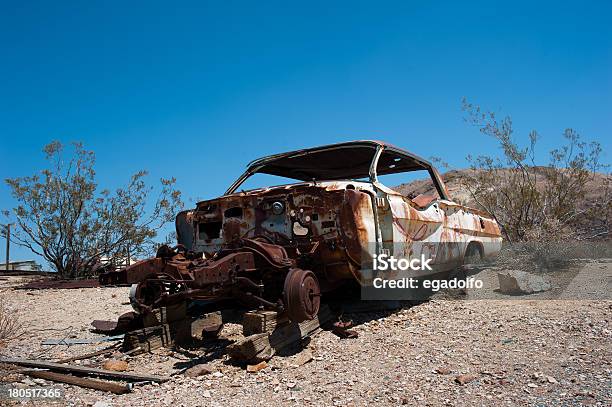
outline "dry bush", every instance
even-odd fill
[[[17,338],[23,334],[23,327],[19,319],[14,311],[9,308],[4,298],[0,297],[0,346],[2,346],[8,341]]]
[[[16,225],[11,236],[12,242],[28,249],[45,259],[61,279],[77,279],[94,275],[102,258],[109,258],[121,263],[131,256],[147,256],[157,235],[168,222],[174,221],[176,213],[183,207],[180,191],[176,190],[176,180],[161,178],[158,189],[146,183],[146,171],[140,171],[131,176],[126,186],[113,191],[99,187],[96,181],[94,153],[85,149],[81,143],[73,143],[73,150],[68,150],[62,143],[55,141],[44,147],[48,168],[29,176],[5,179],[17,206],[10,211],[4,211],[5,216]]]
[[[600,163],[602,148],[598,142],[587,143],[582,141],[578,133],[571,129],[566,129],[563,134],[565,140],[563,145],[550,151],[550,158],[547,165],[537,165],[536,160],[536,145],[539,137],[536,131],[529,132],[529,146],[521,147],[513,138],[512,122],[510,116],[499,120],[493,112],[483,112],[480,108],[464,100],[463,108],[467,115],[467,121],[480,129],[482,133],[496,140],[503,153],[501,158],[488,156],[468,157],[472,170],[463,174],[462,183],[478,206],[490,213],[500,225],[507,241],[512,242],[537,241],[558,242],[576,238],[608,237],[611,208],[609,176],[605,178],[604,191],[600,191],[600,199],[584,208],[585,196],[597,172],[608,167]],[[580,225],[584,225],[584,218],[592,217],[597,230],[586,231],[580,230]]]

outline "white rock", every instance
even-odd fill
[[[505,270],[505,271],[497,273],[501,292],[507,294],[530,294],[550,290],[552,286],[545,279],[540,276],[517,270]]]

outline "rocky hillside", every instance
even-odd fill
[[[578,208],[581,210],[598,206],[607,199],[609,201],[611,192],[606,185],[612,186],[612,175],[609,174],[597,173],[587,187],[586,193],[582,196],[575,197],[578,201]],[[467,169],[463,170],[454,170],[444,173],[442,177],[448,189],[452,199],[460,203],[473,207],[477,207],[469,192],[462,181],[471,170]],[[421,179],[393,187],[393,189],[407,196],[412,197],[422,194],[436,194],[431,179]],[[580,229],[587,230],[598,230],[606,217],[604,212],[599,216],[595,215],[595,219],[585,217],[581,222]],[[611,206],[608,202],[608,219],[612,217]]]

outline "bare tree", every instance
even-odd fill
[[[11,238],[13,242],[28,248],[48,261],[62,278],[77,278],[90,275],[102,257],[114,258],[125,256],[126,248],[134,255],[142,254],[157,235],[157,231],[174,218],[176,212],[182,207],[181,194],[175,187],[175,179],[161,179],[161,185],[154,200],[150,202],[154,188],[145,184],[146,171],[141,171],[131,176],[127,186],[111,191],[107,189],[98,190],[94,170],[95,156],[93,152],[85,150],[81,143],[73,143],[73,152],[68,158],[64,147],[60,142],[54,141],[43,148],[50,167],[33,176],[5,179],[19,205],[5,214],[14,218],[17,227]]]
[[[548,165],[536,165],[536,147],[539,136],[535,130],[528,134],[529,142],[526,147],[520,147],[513,137],[512,119],[508,116],[499,120],[494,112],[486,112],[463,99],[463,109],[466,113],[466,121],[479,128],[481,132],[497,141],[503,153],[501,158],[483,155],[475,157],[467,156],[472,169],[464,175],[463,183],[477,204],[494,216],[502,228],[507,241],[518,241],[548,239],[562,239],[576,235],[576,221],[582,216],[604,215],[610,208],[609,194],[606,202],[600,202],[594,207],[581,209],[580,205],[588,185],[593,179],[595,172],[607,167],[600,163],[602,148],[598,142],[584,143],[577,132],[567,128],[563,134],[565,141],[561,147],[551,150]]]

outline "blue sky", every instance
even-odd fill
[[[250,160],[266,154],[326,143],[367,138],[382,139],[427,157],[437,155],[457,167],[464,167],[466,154],[496,153],[494,144],[462,121],[461,100],[463,96],[491,110],[512,115],[519,138],[535,127],[541,134],[541,158],[558,141],[564,128],[573,127],[587,139],[600,140],[607,155],[612,137],[612,7],[610,2],[430,2],[426,1],[340,2],[233,1],[215,2],[112,2],[2,2],[0,17],[0,178],[29,175],[43,166],[42,146],[55,138],[67,142],[77,139],[96,152],[99,186],[115,188],[140,168],[149,170],[152,179],[174,175],[188,202],[221,194]],[[0,185],[0,209],[13,205],[5,184]],[[33,257],[26,251],[14,248],[15,260]]]

